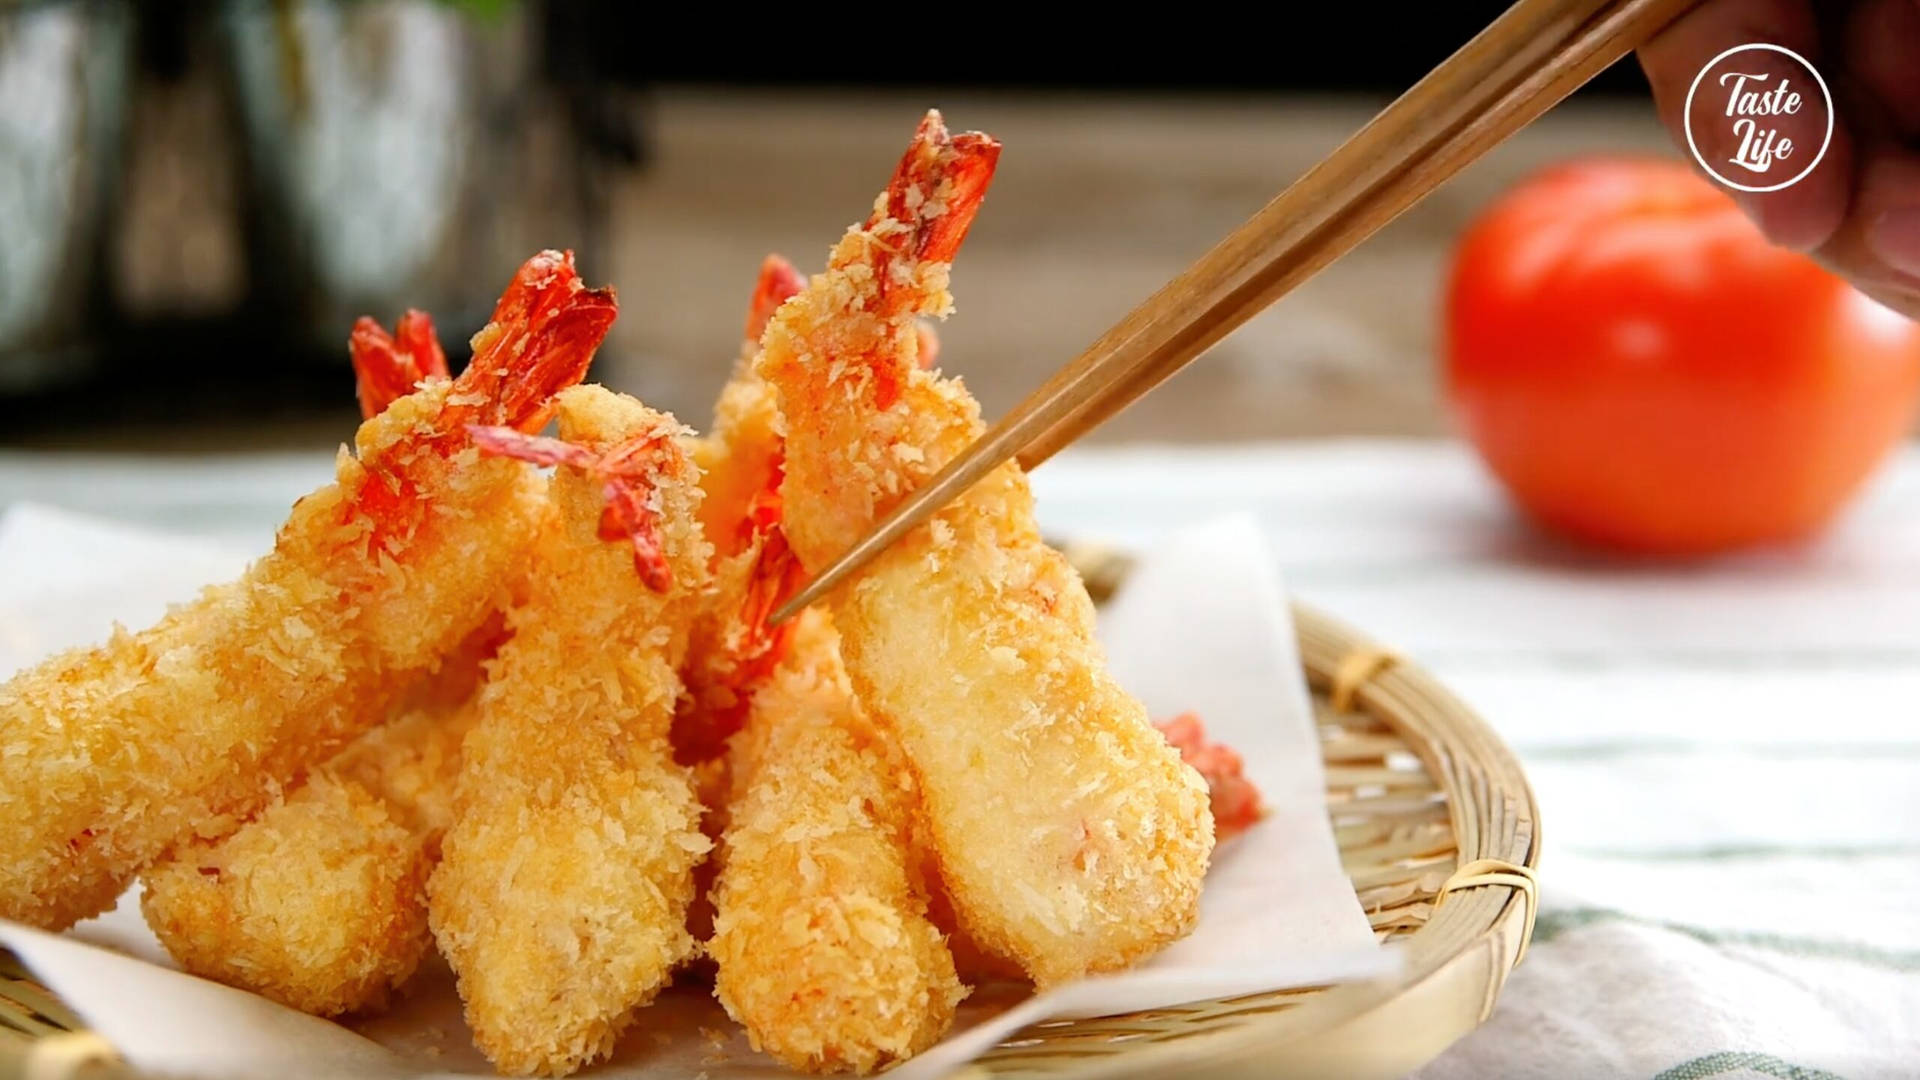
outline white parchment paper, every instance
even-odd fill
[[[1117,675],[1159,718],[1196,710],[1213,738],[1237,749],[1266,800],[1268,816],[1215,852],[1196,931],[1130,973],[1075,983],[1036,997],[998,986],[974,995],[947,1040],[888,1075],[912,1080],[943,1075],[1028,1024],[1051,1017],[1102,1015],[1259,991],[1377,977],[1394,971],[1398,956],[1378,947],[1341,866],[1326,812],[1318,742],[1274,560],[1252,519],[1237,517],[1196,525],[1143,557],[1124,590],[1102,614],[1101,633]],[[146,930],[131,892],[114,912],[56,936],[0,921],[0,939],[138,1069],[209,1077],[452,1076],[490,1072],[472,1048],[444,965],[429,963],[388,1014],[343,1027],[176,971]],[[102,639],[116,621],[136,627],[243,567],[246,553],[23,504],[0,518],[0,676],[63,648]],[[610,1077],[783,1075],[778,1066],[754,1052],[702,986],[678,985],[642,1013],[613,1059],[589,1074]]]

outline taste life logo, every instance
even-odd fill
[[[1801,180],[1821,162],[1831,140],[1835,112],[1830,92],[1817,70],[1799,54],[1776,44],[1754,43],[1725,50],[1702,68],[1689,89],[1683,116],[1688,145],[1697,163],[1723,185],[1740,191],[1760,193],[1781,190]]]

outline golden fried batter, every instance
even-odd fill
[[[148,871],[142,905],[147,921],[185,970],[255,992],[299,1010],[325,1016],[374,1008],[412,973],[429,945],[425,890],[428,863],[422,854],[422,837],[388,815],[387,804],[358,785],[322,771],[303,787],[220,844],[190,843],[172,860]]]
[[[135,875],[178,843],[225,833],[266,806],[274,794],[379,720],[402,689],[456,647],[492,610],[500,583],[514,575],[543,503],[537,477],[519,462],[482,458],[465,435],[469,422],[539,427],[555,390],[578,381],[615,314],[612,293],[583,289],[568,257],[548,251],[524,265],[475,343],[476,361],[454,382],[432,382],[361,426],[354,455],[341,451],[337,481],[297,502],[271,551],[234,583],[209,589],[144,632],[118,632],[105,645],[59,654],[0,687],[0,917],[57,930],[108,907]]]
[[[510,1073],[564,1075],[609,1052],[620,1033],[696,947],[685,926],[695,867],[709,850],[689,769],[674,763],[668,737],[691,623],[707,584],[710,549],[694,516],[700,492],[674,420],[596,386],[560,394],[560,439],[528,441],[522,451],[562,463],[551,481],[553,513],[535,544],[525,601],[509,614],[513,637],[503,646],[481,698],[479,721],[465,742],[454,815],[430,889],[433,934],[454,969],[476,1042],[498,1068]]]
[[[927,896],[910,873],[907,831],[914,804],[911,778],[861,713],[840,662],[834,635],[823,611],[804,614],[788,656],[754,696],[747,724],[730,745],[733,784],[715,901],[715,932],[708,951],[717,962],[716,994],[758,1047],[796,1070],[868,1072],[927,1048],[945,1033],[963,994],[947,944],[927,915]]]
[[[867,711],[894,731],[921,783],[923,810],[942,880],[964,929],[987,952],[1012,957],[1041,985],[1129,965],[1191,929],[1213,838],[1206,786],[1150,724],[1142,706],[1115,683],[1093,636],[1093,606],[1073,568],[1040,540],[1025,476],[1010,462],[882,555],[830,600],[854,690]],[[757,369],[777,389],[787,430],[784,528],[801,563],[815,572],[853,544],[899,498],[926,480],[982,431],[977,405],[958,383],[920,369],[915,319],[948,313],[948,268],[985,190],[999,147],[978,133],[951,137],[931,113],[866,223],[849,231],[806,291],[781,308],[764,335]]]

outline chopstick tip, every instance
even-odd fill
[[[781,625],[797,615],[817,599],[819,589],[817,580],[808,585],[774,611],[767,621],[770,626]]]

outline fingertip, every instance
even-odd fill
[[[1853,197],[1854,145],[1848,128],[1836,122],[1824,154],[1808,174],[1784,188],[1769,192],[1731,192],[1768,241],[1778,247],[1809,254],[1830,243],[1846,223]]]
[[[1869,250],[1892,269],[1910,277],[1920,277],[1920,209],[1898,209],[1881,212],[1873,221],[1867,223],[1864,238]]]
[[[1796,192],[1792,189],[1766,193],[1735,193],[1736,200],[1770,243],[1778,247],[1802,253],[1812,253],[1827,244],[1838,232],[1846,217],[1848,201],[1845,187],[1832,190],[1809,190]]]

